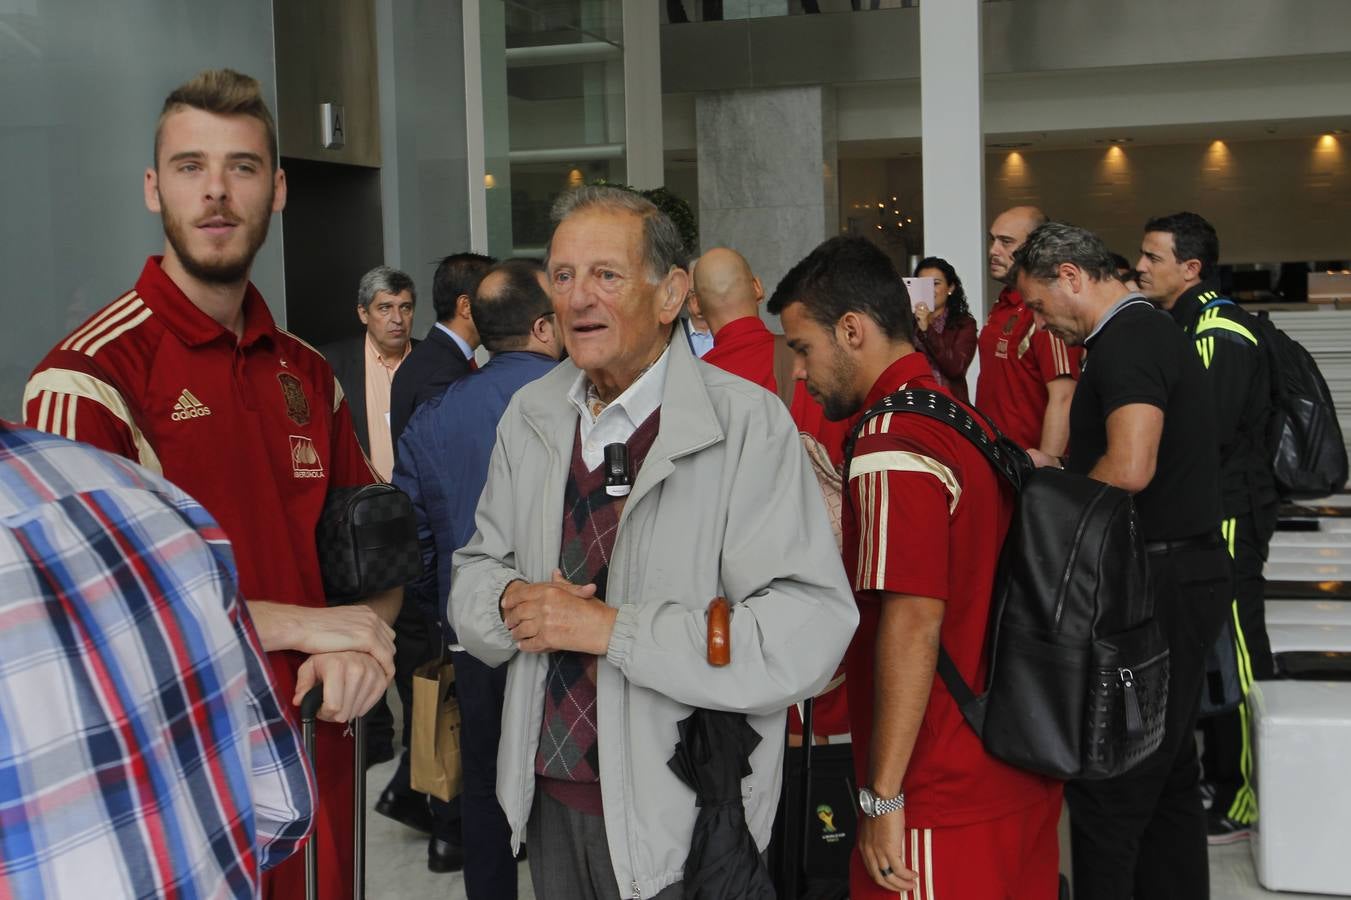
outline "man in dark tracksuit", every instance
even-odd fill
[[[1246,695],[1253,680],[1273,677],[1273,662],[1264,619],[1264,565],[1275,524],[1278,503],[1265,433],[1271,410],[1270,371],[1255,318],[1219,294],[1214,276],[1218,257],[1218,239],[1212,226],[1197,214],[1184,212],[1148,221],[1138,264],[1140,289],[1153,301],[1166,310],[1194,341],[1211,389],[1220,453],[1223,500],[1223,535],[1235,563],[1235,593],[1232,628],[1243,700],[1238,709],[1203,720],[1206,778],[1216,789],[1208,823],[1210,843],[1225,843],[1247,837],[1258,812],[1252,778],[1254,763]]]

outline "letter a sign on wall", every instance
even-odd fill
[[[341,149],[345,144],[345,117],[343,105],[327,102],[320,104],[320,144],[323,149]]]

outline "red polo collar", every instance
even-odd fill
[[[225,339],[236,344],[234,333],[222,326],[195,305],[161,268],[163,256],[150,256],[147,261],[136,284],[136,292],[158,319],[187,346],[194,347]],[[276,330],[276,325],[265,302],[251,281],[247,286],[243,303],[244,319],[244,334],[237,342],[240,348],[248,347],[261,340],[272,340]]]

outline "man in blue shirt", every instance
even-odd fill
[[[483,345],[495,355],[482,369],[451,384],[439,400],[430,400],[417,409],[400,439],[393,482],[414,500],[426,576],[409,594],[423,599],[433,597],[448,640],[454,640],[445,603],[449,594],[452,552],[469,542],[475,531],[475,510],[485,484],[499,420],[516,390],[550,371],[563,353],[542,267],[531,260],[509,260],[494,267],[481,281],[472,306],[473,319]],[[496,799],[496,760],[507,667],[490,668],[464,652],[454,655],[457,691],[462,717],[461,744],[464,779],[461,813],[463,828],[465,887],[469,899],[516,897],[517,875],[507,822]]]

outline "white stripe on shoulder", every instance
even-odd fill
[[[123,307],[114,314],[104,317],[95,328],[88,330],[78,338],[69,342],[68,349],[80,352],[86,352],[89,345],[146,309],[142,300],[138,297],[133,296]]]
[[[148,307],[142,309],[136,316],[103,334],[98,340],[88,346],[85,350],[86,355],[92,357],[109,343],[140,325],[152,315],[152,311]]]
[[[62,350],[72,349],[74,343],[99,330],[107,324],[110,319],[117,318],[125,307],[134,301],[139,302],[137,293],[133,290],[124,295],[97,313],[90,320],[70,334],[60,346]]]
[[[951,496],[949,507],[950,514],[954,513],[961,498],[962,486],[949,467],[931,457],[909,451],[887,450],[871,452],[854,458],[851,463],[849,473],[851,481],[861,475],[878,472],[912,472],[932,475],[942,483]]]
[[[128,429],[133,444],[137,451],[137,460],[141,465],[157,474],[163,474],[162,467],[153,447],[135,422],[125,398],[111,385],[87,373],[57,368],[41,370],[31,377],[24,389],[23,405],[25,409],[32,400],[41,397],[39,420],[39,429],[51,431],[58,427],[57,414],[53,413],[47,421],[48,428],[42,428],[42,421],[48,407],[48,397],[53,397],[59,405],[63,398],[82,398],[90,400],[102,406]],[[74,437],[74,407],[70,406],[66,427]]]

